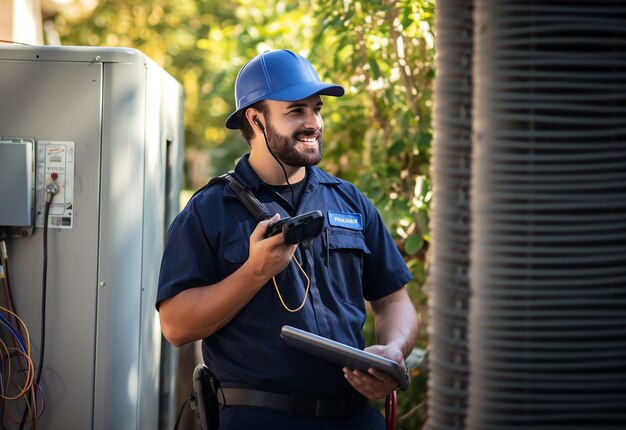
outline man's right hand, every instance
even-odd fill
[[[277,274],[283,271],[285,267],[289,264],[297,248],[297,245],[285,245],[283,234],[280,234],[265,238],[266,233],[270,224],[280,219],[279,213],[270,219],[261,221],[257,226],[250,236],[249,257],[244,265],[250,273],[263,279],[263,284]]]

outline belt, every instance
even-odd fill
[[[294,394],[285,394],[249,389],[220,387],[217,392],[218,403],[225,406],[246,406],[273,410],[293,415],[299,415],[317,418],[347,418],[370,404],[367,399],[359,395],[326,399],[317,399]]]

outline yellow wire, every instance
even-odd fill
[[[6,352],[7,356],[6,363],[7,363],[4,384],[4,390],[0,394],[0,398],[7,400],[18,400],[23,397],[28,413],[31,418],[31,429],[34,424],[35,417],[33,408],[30,403],[27,395],[29,391],[33,390],[33,403],[37,401],[35,388],[35,367],[31,357],[30,334],[26,325],[22,319],[17,314],[0,305],[0,310],[12,315],[21,326],[26,336],[26,341],[24,347],[25,351],[18,348],[8,348],[4,342],[0,339],[0,347]],[[23,387],[20,388],[18,382],[13,383],[11,351],[15,351],[18,356],[17,361],[20,354],[27,363],[26,376]],[[8,389],[11,385],[15,386],[19,392],[16,396],[7,396]],[[21,335],[22,331],[19,327],[15,327],[16,331]],[[2,279],[3,283],[6,280]]]
[[[4,383],[4,387],[8,387],[10,385],[11,381],[11,359],[9,350],[5,343],[1,340],[0,339],[0,343],[6,354],[7,359],[6,360],[7,366],[6,379],[3,379]],[[4,374],[1,376],[5,376]],[[3,394],[2,397],[4,397]]]
[[[280,301],[283,307],[288,311],[294,313],[302,309],[305,304],[307,300],[311,282],[310,279],[300,264],[294,256],[291,257],[295,262],[300,270],[303,274],[307,281],[307,285],[305,291],[304,299],[300,306],[295,309],[290,309],[285,303],[281,294],[278,286],[275,277],[272,277],[273,283],[276,291],[278,295]]]
[[[26,352],[16,348],[8,348],[3,343],[3,346],[7,352],[13,350],[14,350],[23,355],[26,360],[28,367],[26,380],[23,387],[19,393],[19,394],[14,397],[8,397],[3,394],[0,396],[7,400],[15,400],[25,395],[32,386],[34,382],[34,364],[30,356],[30,335],[27,327],[23,320],[15,313],[4,307],[0,306],[0,311],[4,311],[13,316],[21,325],[26,335],[26,346],[25,344]],[[10,369],[11,358],[9,353],[9,368]],[[7,388],[10,385],[6,384]]]
[[[10,397],[3,395],[1,397],[7,400],[16,400],[25,395],[31,388],[33,384],[34,378],[34,365],[30,357],[20,350],[15,348],[11,348],[11,350],[15,350],[18,354],[23,354],[27,362],[28,366],[27,377],[23,387],[19,393],[15,397]]]
[[[30,356],[30,335],[26,325],[22,319],[15,313],[1,306],[0,305],[0,310],[4,311],[14,316],[19,322],[22,326],[26,335],[26,345],[27,351],[24,352],[29,356]]]

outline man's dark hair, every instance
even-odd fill
[[[241,112],[240,117],[240,128],[243,138],[249,143],[253,136],[254,136],[254,132],[252,126],[245,117],[245,113],[248,109],[253,108],[264,114],[268,113],[268,107],[264,100],[262,100],[255,103],[247,108]]]

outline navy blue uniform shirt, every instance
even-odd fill
[[[203,355],[206,364],[225,386],[251,387],[263,390],[323,397],[343,396],[355,392],[342,375],[341,367],[290,348],[279,335],[282,326],[288,324],[361,349],[365,347],[362,329],[366,315],[364,300],[377,300],[403,287],[412,277],[374,206],[354,185],[334,177],[316,167],[308,167],[306,184],[296,208],[260,180],[250,166],[246,154],[236,166],[235,176],[251,190],[272,215],[279,212],[282,218],[320,209],[325,218],[323,231],[307,249],[300,245],[295,256],[311,281],[310,292],[304,307],[296,313],[288,312],[281,303],[271,279],[227,325],[203,341]],[[161,267],[156,307],[161,301],[187,289],[217,283],[239,268],[249,256],[249,237],[257,223],[228,186],[219,182],[194,196],[173,222],[168,232]],[[293,260],[275,279],[288,308],[297,308],[303,301],[307,280]]]

